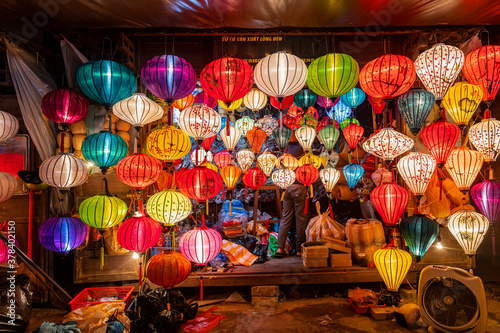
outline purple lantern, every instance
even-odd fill
[[[487,217],[491,225],[496,225],[500,220],[500,183],[492,180],[485,180],[478,184],[474,185],[471,189],[471,194],[474,201],[483,215]]]
[[[323,96],[319,96],[318,94],[317,100],[317,104],[326,109],[329,109],[336,105],[340,99],[340,97],[336,99],[333,101],[329,98]]]
[[[65,254],[81,245],[86,239],[88,231],[88,227],[81,219],[73,217],[60,217],[58,216],[47,220],[41,225],[38,231],[39,236],[39,240],[42,246],[51,251],[63,254]]]
[[[141,75],[142,81],[149,91],[169,104],[178,99],[182,99],[192,93],[195,88],[197,79],[196,74],[191,64],[184,59],[173,55],[163,55],[161,56],[156,56],[146,62],[141,71]]]
[[[195,104],[205,104],[210,107],[214,109],[217,105],[217,100],[207,94],[203,91],[202,91],[195,96]]]

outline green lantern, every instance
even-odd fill
[[[336,129],[333,125],[327,125],[321,129],[318,134],[318,136],[320,140],[330,154],[333,150],[335,145],[339,137],[340,131]]]
[[[331,98],[335,98],[345,94],[355,87],[358,82],[359,72],[359,66],[355,59],[347,54],[335,53],[330,53],[316,59],[309,65],[308,70],[307,84],[309,89],[321,96]]]
[[[359,121],[356,119],[352,117],[348,117],[350,118],[347,118],[340,123],[340,129],[343,131],[345,127],[352,123],[357,123],[355,124],[360,125]]]
[[[89,226],[99,229],[105,229],[113,227],[123,221],[128,210],[128,208],[124,201],[116,197],[100,194],[95,196],[94,196],[87,199],[82,202],[79,207],[79,214],[81,219]]]
[[[281,125],[283,126],[279,126],[272,131],[272,134],[281,151],[284,151],[288,145],[289,142],[293,134],[293,130],[286,126],[287,125]]]
[[[400,222],[400,229],[411,251],[417,262],[419,262],[435,240],[439,233],[439,225],[435,221],[420,214],[416,214],[406,218]]]
[[[317,99],[317,94],[308,89],[302,89],[301,91],[297,92],[294,96],[294,103],[301,108],[305,110],[312,106],[316,103]]]

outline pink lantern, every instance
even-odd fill
[[[378,168],[377,170],[372,173],[371,177],[374,182],[376,186],[380,186],[381,184],[388,183],[393,181],[392,172],[388,170],[385,168]]]
[[[189,260],[201,266],[205,265],[219,254],[222,244],[222,237],[217,231],[210,229],[206,226],[204,218],[202,218],[202,226],[189,231],[182,235],[179,241],[180,252]]]
[[[231,154],[229,154],[226,150],[222,150],[222,151],[216,154],[215,153],[214,159],[215,163],[219,169],[219,170],[229,165],[233,162],[233,158]]]

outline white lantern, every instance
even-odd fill
[[[137,129],[141,128],[145,125],[161,119],[164,115],[164,111],[162,107],[142,93],[135,93],[130,97],[125,99],[115,104],[112,109],[114,114],[120,119],[129,123]]]
[[[243,97],[243,104],[254,112],[258,112],[260,109],[264,108],[267,103],[267,95],[258,89],[257,88],[253,88],[248,94]]]
[[[260,119],[256,122],[256,126],[260,127],[266,133],[268,137],[272,135],[273,130],[278,127],[278,121],[270,115],[266,115]]]
[[[178,122],[180,129],[200,143],[202,141],[207,138],[212,137],[220,131],[222,122],[220,115],[213,109],[204,104],[197,104],[183,110],[179,115]]]
[[[247,172],[250,168],[255,158],[255,155],[251,150],[247,149],[241,149],[243,150],[239,150],[236,154],[236,159],[243,173]]]
[[[19,123],[16,117],[15,117],[9,113],[2,111],[0,111],[0,142],[4,141],[11,138],[17,134],[19,127]]]
[[[479,152],[462,146],[454,149],[446,161],[445,165],[455,183],[461,191],[468,191],[470,187],[480,171],[483,164],[483,155]]]
[[[295,174],[292,170],[285,168],[281,169],[279,169],[273,172],[271,177],[274,184],[278,186],[282,189],[286,189],[286,188],[294,183],[296,178]]]
[[[229,135],[227,126],[223,128],[220,132],[220,136],[228,151],[230,154],[233,151],[241,137],[241,133],[235,126],[231,125],[229,125]]]
[[[86,181],[88,173],[88,167],[84,161],[75,157],[72,154],[63,153],[46,159],[40,166],[39,171],[39,175],[42,181],[50,186],[58,188],[61,190],[66,190],[72,187],[82,185]]]
[[[265,57],[258,62],[254,70],[254,79],[258,88],[266,94],[278,98],[283,98],[286,96],[292,95],[301,90],[305,85],[307,78],[307,67],[302,59],[294,55],[283,52],[278,52]]]
[[[486,162],[492,162],[496,160],[500,152],[500,121],[496,120],[493,118],[487,118],[476,124],[471,126],[469,130],[469,138],[474,147],[483,154]]]
[[[430,155],[418,152],[413,152],[401,158],[397,164],[398,171],[403,179],[415,196],[419,197],[424,194],[435,170],[436,166],[436,160]]]
[[[198,165],[200,165],[206,162],[212,162],[213,160],[213,153],[209,150],[207,151],[202,148],[197,147],[199,148],[198,149],[194,149],[190,154],[190,158],[193,164]]]
[[[316,136],[316,132],[313,128],[306,125],[303,125],[295,131],[295,135],[297,140],[305,152],[309,151],[313,143]]]
[[[12,174],[4,172],[0,172],[0,202],[6,201],[6,200],[10,199],[13,195],[17,186],[17,182],[15,177]]]
[[[236,121],[235,123],[235,127],[240,131],[243,136],[246,136],[246,133],[254,127],[255,123],[255,121],[251,118],[247,116],[244,116]]]
[[[442,100],[448,90],[453,84],[461,71],[464,61],[464,54],[459,48],[452,46],[440,43],[435,45],[430,49],[424,52],[418,56],[415,62],[416,73],[428,91],[432,92],[437,100]]]
[[[340,171],[339,171],[334,168],[330,166],[327,166],[327,167],[319,171],[319,176],[326,190],[326,192],[330,193],[332,192],[340,177]]]
[[[411,149],[414,145],[414,140],[401,133],[396,131],[392,128],[383,128],[377,133],[373,135],[362,144],[362,148],[368,153],[383,159],[389,161]]]
[[[466,255],[471,256],[476,254],[477,249],[483,240],[489,227],[489,221],[484,215],[470,210],[461,210],[449,216],[447,225],[449,230],[458,242],[464,251]]]
[[[265,152],[258,156],[257,159],[258,164],[260,168],[265,174],[268,178],[270,176],[275,166],[277,159],[277,157],[273,154],[267,151],[265,151]]]

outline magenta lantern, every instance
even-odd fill
[[[500,183],[496,181],[492,180],[485,180],[478,184],[474,185],[471,189],[471,195],[475,203],[478,207],[481,213],[486,216],[488,220],[491,225],[497,225],[500,221]]]
[[[56,123],[60,124],[64,127],[67,127],[72,124],[80,121],[87,116],[89,109],[89,103],[87,99],[72,89],[66,88],[53,90],[42,97],[42,112],[47,118]]]
[[[222,238],[219,232],[208,228],[205,224],[204,217],[202,221],[202,226],[189,231],[182,235],[179,241],[180,252],[188,259],[198,265],[203,266],[216,257],[220,252],[222,244]]]

